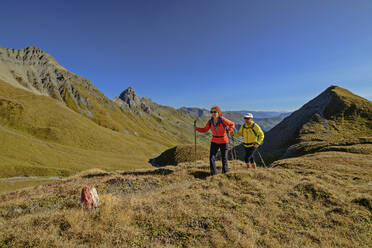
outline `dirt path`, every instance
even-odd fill
[[[30,176],[32,177],[24,176],[14,176],[16,177],[0,178],[0,181],[1,183],[6,182],[19,182],[36,181],[43,181],[58,180],[62,180],[62,178],[58,177],[42,177]]]

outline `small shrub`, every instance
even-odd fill
[[[167,150],[160,155],[160,156],[155,159],[155,163],[160,166],[171,165],[177,165],[180,163],[187,162],[191,162],[195,160],[195,148],[193,145],[180,145]],[[197,153],[196,160],[200,160],[208,156],[209,152],[209,150],[203,146],[199,145],[197,145]]]

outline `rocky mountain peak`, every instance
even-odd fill
[[[35,46],[30,46],[23,49],[14,49],[4,48],[0,47],[0,59],[5,62],[10,63],[16,63],[20,65],[30,65],[32,66],[52,64],[60,69],[64,69],[63,67],[59,65],[55,59],[50,55],[41,49]]]
[[[141,99],[140,98],[136,93],[133,87],[129,87],[121,93],[119,97],[119,99],[120,99],[127,104],[128,104],[129,108],[132,108],[137,106],[141,103]]]
[[[151,100],[152,99],[146,98],[140,98],[137,94],[133,87],[129,87],[123,91],[119,96],[119,97],[114,98],[113,101],[117,103],[120,107],[127,109],[134,110],[141,110],[147,113],[151,113],[151,106],[149,105],[154,105]]]
[[[73,73],[70,72],[60,65],[50,54],[35,46],[30,46],[23,49],[13,49],[0,47],[0,80],[1,80],[14,86],[26,89],[34,93],[50,96],[65,103],[70,108],[78,112],[83,113],[90,117],[91,115],[89,110],[90,104],[90,100],[79,91],[87,91],[91,95],[98,99],[102,99],[102,97],[90,81]]]

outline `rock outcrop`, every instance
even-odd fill
[[[141,110],[148,114],[150,114],[152,108],[150,107],[155,105],[154,104],[150,98],[140,98],[135,91],[133,87],[128,87],[127,89],[122,92],[119,96],[119,97],[114,98],[113,101],[119,105],[120,107],[128,110],[137,111]]]
[[[132,87],[129,87],[120,94],[119,99],[122,100],[123,103],[128,105],[129,108],[134,108],[140,105],[141,104],[141,100],[140,97],[138,97],[135,91]]]

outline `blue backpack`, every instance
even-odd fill
[[[214,120],[212,117],[209,121],[209,125],[212,125],[213,123],[215,131],[216,131],[218,125],[221,123],[226,130],[226,126],[227,127],[223,121],[221,116],[220,115],[216,124],[215,125]]]

